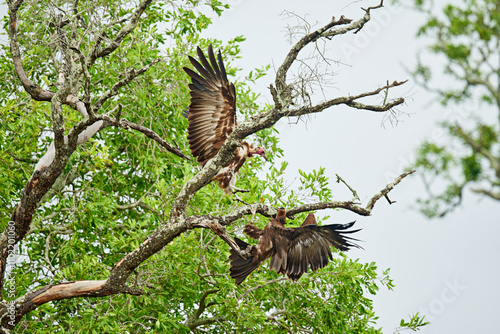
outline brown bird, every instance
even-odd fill
[[[344,231],[352,226],[355,222],[344,224],[332,224],[318,227],[314,214],[310,213],[299,228],[285,228],[286,213],[285,209],[280,208],[275,218],[270,220],[266,227],[262,230],[252,224],[246,225],[243,232],[251,238],[258,240],[257,245],[250,245],[235,237],[236,244],[250,255],[245,260],[237,252],[231,249],[229,258],[231,262],[230,275],[239,285],[253,271],[258,268],[263,261],[270,257],[270,269],[286,275],[293,280],[298,280],[310,267],[312,271],[325,267],[332,257],[330,245],[342,251],[347,251],[351,247],[362,248],[349,240],[356,240],[344,234],[356,233],[359,230]]]
[[[228,81],[220,50],[217,55],[218,63],[215,58],[211,44],[208,49],[210,64],[198,46],[197,53],[201,63],[189,56],[189,60],[200,74],[184,66],[184,70],[191,78],[193,83],[189,84],[191,99],[191,103],[188,110],[188,138],[191,151],[193,155],[202,166],[209,160],[215,156],[228,137],[234,130],[237,125],[236,118],[236,94],[234,85]],[[267,159],[265,151],[262,147],[255,147],[246,141],[242,141],[241,146],[235,149],[233,159],[226,164],[212,180],[217,181],[219,186],[227,194],[231,194],[235,188],[236,174],[245,162],[247,158],[257,154]]]

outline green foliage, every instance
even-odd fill
[[[429,324],[429,322],[425,321],[424,322],[425,316],[420,317],[418,311],[417,313],[411,316],[410,317],[409,321],[405,321],[404,319],[401,319],[400,324],[400,328],[396,329],[396,333],[407,329],[414,331],[420,331],[421,327],[425,326]]]
[[[446,139],[438,144],[430,140],[423,142],[417,150],[417,157],[412,168],[417,168],[429,193],[428,198],[419,200],[421,212],[430,217],[443,216],[461,203],[463,189],[469,184],[474,184],[474,191],[484,194],[495,200],[500,200],[500,160],[499,156],[500,118],[500,92],[496,88],[500,79],[500,69],[498,63],[500,51],[496,46],[500,41],[500,3],[495,0],[463,0],[460,4],[455,3],[446,5],[439,14],[435,12],[431,1],[415,0],[416,8],[426,14],[428,21],[418,30],[418,35],[428,37],[432,40],[429,50],[438,57],[446,59],[443,74],[453,82],[448,85],[439,84],[439,88],[434,88],[435,78],[427,61],[420,57],[413,75],[420,84],[437,94],[442,105],[468,110],[470,104],[474,106],[468,113],[472,117],[461,117],[459,122],[446,120],[441,125],[446,135]]]
[[[477,158],[476,154],[472,154],[471,156],[464,157],[461,162],[462,164],[462,171],[466,181],[477,181],[482,171],[482,169],[481,165],[477,159]]]
[[[450,166],[454,165],[454,159],[453,155],[447,152],[445,147],[438,146],[434,143],[428,142],[423,142],[420,146],[418,152],[418,157],[415,163],[415,167],[421,167],[436,173],[450,170]]]
[[[117,295],[106,298],[84,298],[61,300],[41,305],[26,316],[12,332],[51,333],[136,333],[189,332],[196,320],[205,321],[199,328],[211,333],[242,332],[286,333],[302,331],[348,333],[381,333],[374,323],[376,319],[370,297],[382,287],[393,289],[387,270],[380,274],[374,263],[364,264],[338,253],[329,266],[312,274],[307,274],[297,283],[290,282],[263,266],[240,287],[229,277],[228,246],[209,231],[196,230],[179,236],[163,250],[142,264],[130,280],[129,285],[137,285],[146,292],[140,296]],[[58,182],[59,189],[43,199],[27,236],[19,248],[25,259],[12,271],[7,284],[15,285],[17,298],[38,287],[68,281],[105,279],[114,265],[126,254],[136,249],[143,240],[166,222],[174,199],[185,182],[199,170],[198,164],[193,160],[185,161],[167,152],[139,132],[108,127],[79,147],[70,160]],[[186,136],[187,121],[181,114],[189,102],[188,77],[182,70],[197,44],[205,51],[210,43],[221,49],[231,80],[236,81],[238,70],[231,66],[231,60],[239,56],[239,43],[245,39],[239,35],[225,44],[216,40],[203,39],[198,34],[211,23],[207,8],[219,16],[227,6],[216,0],[202,4],[197,0],[178,2],[159,2],[149,6],[135,31],[125,37],[120,47],[107,57],[99,58],[89,72],[90,81],[74,94],[87,99],[91,106],[132,68],[138,69],[158,58],[162,60],[104,104],[99,112],[113,113],[121,105],[122,117],[152,129],[168,142],[176,144],[184,152],[189,152]],[[0,55],[0,180],[0,225],[5,228],[38,159],[45,153],[53,138],[50,103],[33,101],[21,88],[11,60],[8,46],[2,44]],[[78,18],[68,2],[58,1],[47,3],[33,0],[22,3],[19,14],[19,39],[24,67],[29,78],[47,90],[57,79],[60,65],[54,27],[48,23],[56,19],[51,13],[63,11],[71,22],[81,22],[68,28],[83,56],[91,53],[99,35],[95,29],[105,29],[106,41],[114,39],[123,24],[105,26],[112,21],[119,22],[131,13],[134,3],[111,1],[78,2]],[[237,186],[251,191],[240,195],[248,203],[260,202],[287,207],[313,200],[322,201],[330,200],[332,195],[324,168],[308,172],[300,171],[300,185],[296,192],[287,188],[283,178],[287,163],[275,168],[274,163],[283,156],[275,129],[265,129],[253,136],[252,141],[266,148],[270,162],[254,159],[242,168]],[[189,203],[187,215],[222,214],[230,212],[237,204],[213,183],[200,190]],[[251,71],[246,82],[237,82],[239,119],[243,119],[264,110],[256,101],[258,97],[247,83],[263,78],[269,67]],[[64,116],[67,131],[82,118],[76,111],[65,107]],[[238,236],[247,219],[242,219],[228,231]],[[267,219],[256,217],[258,225],[265,226]],[[195,319],[203,300],[206,307]],[[484,140],[494,141],[484,130]],[[297,222],[306,217],[297,214]]]

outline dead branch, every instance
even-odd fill
[[[385,90],[402,85],[408,81],[406,80],[400,82],[396,81],[371,91],[350,96],[336,98],[325,101],[314,106],[307,106],[294,110],[287,110],[285,116],[300,116],[302,115],[320,112],[332,106],[344,104],[357,109],[361,109],[380,112],[387,111],[395,107],[396,106],[404,103],[404,98],[398,98],[392,101],[386,102],[382,105],[368,105],[360,103],[355,100],[370,96],[374,96]]]
[[[337,181],[335,182],[339,183],[341,182],[352,192],[353,196],[353,199],[355,199],[359,201],[360,199],[356,191],[350,186],[346,183],[346,181],[337,174],[335,174],[337,178]]]
[[[84,297],[101,297],[119,293],[134,295],[138,295],[142,294],[142,290],[125,287],[117,287],[113,289],[106,286],[107,280],[88,281],[81,281],[69,282],[51,285],[40,288],[13,301],[15,308],[15,319],[11,319],[5,315],[1,320],[2,328],[11,329],[20,321],[23,316],[43,304],[48,302],[71,298]],[[0,313],[8,306],[3,301],[0,305]]]
[[[371,212],[376,202],[383,196],[385,196],[398,184],[407,176],[415,172],[415,170],[411,170],[411,171],[406,172],[397,177],[393,182],[389,184],[383,189],[372,197],[369,201],[366,207],[366,209],[370,211]]]

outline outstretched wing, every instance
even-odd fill
[[[191,78],[193,83],[189,84],[191,99],[191,103],[189,107],[188,126],[188,137],[190,148],[192,153],[202,165],[216,154],[227,138],[234,129],[236,125],[236,95],[234,85],[228,81],[220,50],[218,54],[218,62],[216,61],[211,44],[208,49],[209,63],[200,48],[196,48],[200,63],[190,56],[189,59],[192,64],[198,72],[198,73],[188,68],[183,68]]]
[[[294,280],[300,278],[309,268],[313,271],[325,267],[329,262],[332,257],[330,246],[333,246],[342,251],[346,251],[351,247],[361,247],[351,241],[357,240],[346,235],[357,232],[358,230],[345,231],[355,223],[343,224],[334,224],[322,226],[318,226],[310,220],[306,225],[307,218],[302,227],[294,228],[283,228],[279,237],[275,238],[275,251],[272,256],[271,263],[271,268],[280,273],[284,273]]]

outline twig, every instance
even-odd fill
[[[393,182],[389,184],[383,189],[378,193],[373,196],[368,203],[366,207],[367,210],[371,211],[373,208],[375,204],[382,196],[386,196],[396,185],[400,183],[402,179],[415,172],[415,170],[411,170],[411,171],[406,172],[397,177]]]
[[[148,128],[138,124],[129,121],[125,119],[118,120],[117,118],[113,118],[107,115],[102,115],[98,118],[105,121],[114,126],[120,127],[126,129],[130,128],[138,131],[142,133],[156,142],[162,147],[168,151],[186,160],[190,159],[188,156],[184,155],[180,149],[174,146],[166,141],[158,134],[152,130]]]
[[[335,174],[337,178],[337,181],[335,182],[339,183],[342,182],[352,193],[354,197],[353,198],[353,199],[357,199],[359,202],[360,198],[358,196],[356,191],[351,187],[337,174]]]
[[[234,240],[229,236],[225,228],[214,219],[212,220],[206,219],[192,226],[194,227],[199,227],[208,228],[216,234],[229,245],[232,249],[238,253],[238,255],[244,259],[247,259],[248,255],[247,250],[241,250]]]

